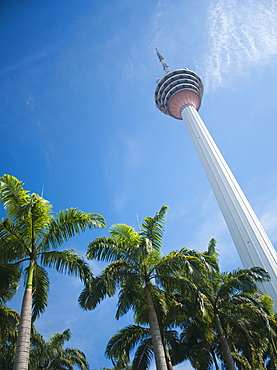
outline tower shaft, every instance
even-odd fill
[[[277,256],[274,248],[258,219],[227,164],[207,129],[196,109],[191,105],[186,105],[181,111],[181,115],[196,149],[212,188],[241,260],[245,268],[249,268],[255,266],[263,267],[271,275],[271,282],[263,284],[264,290],[274,301],[277,305]]]

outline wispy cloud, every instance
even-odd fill
[[[123,184],[120,180],[120,186],[117,193],[113,196],[113,203],[115,208],[117,212],[121,213],[125,208],[128,203],[129,199],[130,201],[132,191],[131,190],[130,183],[132,176],[134,170],[135,170],[136,166],[135,159],[132,155],[133,153],[130,152],[130,157],[126,159],[125,164],[122,169],[123,170],[119,176],[119,178],[124,179]],[[132,163],[132,159],[133,157],[134,161]]]
[[[143,158],[143,134],[130,135],[120,134],[120,133],[113,138],[113,143],[110,147],[109,152],[105,153],[105,178],[109,185],[112,186],[114,195],[113,198],[113,203],[117,212],[121,212],[125,207],[132,193],[132,187],[130,184],[138,168],[141,166]]]
[[[114,144],[110,146],[110,150],[109,153],[105,153],[106,165],[107,169],[105,174],[108,181],[110,181],[112,176],[116,173],[118,174],[118,169],[123,172],[130,173],[130,171],[135,171],[141,162],[143,139],[140,135],[130,135],[118,134],[114,140]],[[112,167],[114,170],[111,174],[111,169]],[[119,146],[122,149],[119,152]]]
[[[0,75],[1,77],[15,73],[17,73],[23,70],[30,69],[35,64],[39,62],[49,56],[50,50],[44,49],[42,49],[37,52],[32,53],[22,58],[10,65],[5,67],[0,70]]]
[[[165,35],[164,34],[165,24],[164,19],[167,14],[165,10],[168,5],[168,1],[166,0],[159,0],[156,5],[156,11],[152,17],[150,23],[150,28],[148,34],[147,32],[146,41],[147,45],[148,43],[148,48],[154,50],[161,42],[161,37]]]
[[[275,199],[266,205],[266,210],[261,214],[260,219],[261,223],[270,237],[271,241],[276,244],[277,240],[277,232],[276,228],[277,222],[277,199]]]
[[[208,26],[208,50],[204,61],[205,67],[205,86],[213,89],[247,71],[250,66],[268,63],[277,53],[277,2],[274,0],[247,0],[243,1],[235,0],[211,0],[208,11],[207,28]]]
[[[129,199],[129,196],[125,193],[127,192],[123,192],[119,194],[114,195],[113,202],[115,208],[118,213],[121,213],[124,209],[126,206]]]
[[[217,241],[217,247],[219,251],[219,259],[222,272],[223,271],[231,270],[242,265],[231,237],[212,190],[205,193],[205,198],[201,197],[196,197],[190,205],[186,199],[180,200],[179,205],[175,204],[174,207],[170,208],[167,223],[168,228],[165,234],[165,239],[171,247],[174,245],[178,248],[185,247],[203,252],[207,249],[209,241],[214,237]],[[168,235],[171,236],[168,242]],[[175,240],[175,235],[178,235]],[[189,229],[192,228],[193,232]],[[168,253],[165,249],[164,252]]]
[[[206,248],[210,239],[214,238],[218,241],[217,247],[219,251],[219,258],[222,271],[230,270],[235,266],[237,267],[242,266],[237,252],[234,243],[233,243],[229,232],[216,200],[211,190],[208,195],[207,193],[206,201],[204,201],[200,210],[201,214],[200,215],[203,220],[204,220],[201,224],[200,222],[195,234],[195,239],[193,243],[196,246],[193,248],[199,249],[199,245]]]

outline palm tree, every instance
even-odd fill
[[[271,314],[263,303],[263,301],[257,287],[257,283],[270,280],[267,272],[261,268],[255,267],[248,269],[239,269],[229,273],[216,273],[207,275],[198,286],[199,290],[202,294],[206,315],[206,319],[201,327],[198,321],[202,314],[196,311],[194,316],[189,318],[184,314],[184,321],[181,325],[183,329],[182,336],[184,343],[192,349],[193,340],[199,350],[210,358],[209,363],[216,353],[224,362],[228,370],[236,370],[235,361],[238,366],[243,363],[250,363],[250,367],[255,364],[248,361],[251,357],[245,357],[247,348],[249,349],[254,342],[258,345],[257,339],[253,330],[252,330],[254,323],[261,322],[267,335],[272,332],[271,327],[272,319]],[[256,354],[261,353],[261,343],[261,341],[258,351],[256,347]],[[255,349],[254,344],[252,347],[252,356]],[[186,303],[186,298],[184,302],[180,301],[185,307]],[[246,342],[240,339],[243,337],[247,338]],[[243,347],[243,345],[247,342],[247,346]],[[190,357],[192,364],[194,360]],[[198,339],[194,337],[198,335]],[[195,350],[191,353],[195,354]]]
[[[209,370],[214,367],[219,370],[214,345],[214,333],[211,329],[210,308],[207,304],[206,300],[199,288],[208,277],[216,275],[219,273],[219,267],[218,254],[216,248],[216,239],[211,239],[208,245],[208,249],[202,254],[206,259],[213,261],[213,269],[206,269],[203,279],[196,281],[198,293],[196,297],[202,304],[195,304],[195,301],[188,298],[185,293],[183,295],[181,291],[174,292],[174,298],[178,304],[175,307],[176,312],[170,316],[174,318],[174,324],[181,328],[180,338],[182,349],[179,353],[179,362],[189,359],[193,367],[198,370]]]
[[[57,333],[53,334],[47,343],[40,334],[36,332],[33,333],[31,337],[31,345],[29,366],[29,370],[37,370],[41,369],[50,370],[57,370],[61,369],[66,370],[73,370],[75,365],[81,370],[88,370],[89,366],[86,360],[86,357],[84,353],[78,349],[74,348],[63,348],[64,344],[71,338],[71,333],[70,329],[67,329],[61,333]]]
[[[275,346],[276,337],[277,333],[276,328],[276,323],[273,310],[273,301],[266,295],[258,292],[254,294],[246,294],[245,298],[243,293],[238,294],[241,302],[239,310],[233,310],[233,315],[238,318],[233,322],[230,320],[224,323],[229,338],[230,347],[236,364],[239,369],[245,369],[246,365],[252,369],[266,369],[265,363],[271,358],[275,362],[277,353]]]
[[[157,370],[166,370],[172,368],[162,335],[157,312],[157,303],[159,302],[160,310],[166,310],[166,305],[162,298],[163,296],[162,289],[178,284],[186,287],[188,292],[193,292],[194,287],[188,276],[196,274],[200,277],[200,268],[203,264],[199,253],[184,248],[177,252],[172,252],[164,257],[161,250],[167,206],[162,206],[155,216],[145,218],[138,233],[131,227],[124,224],[116,224],[110,228],[110,237],[97,238],[88,246],[87,258],[110,262],[101,275],[86,283],[85,288],[79,298],[80,305],[85,309],[93,309],[107,296],[113,296],[119,287],[119,297],[116,318],[118,318],[126,313],[132,308],[137,316],[144,309],[147,313],[147,319],[149,327]],[[178,274],[182,270],[186,272],[186,276],[180,279]]]
[[[158,296],[154,297],[156,311],[158,318],[166,354],[174,366],[190,358],[193,368],[204,370],[210,369],[213,361],[210,349],[213,338],[212,333],[207,329],[208,325],[203,319],[202,311],[200,318],[194,318],[199,304],[197,294],[186,296],[186,301],[178,299],[178,290],[174,289],[173,295],[171,289],[164,292],[160,291]],[[130,353],[134,351],[134,355],[132,361],[132,369],[146,370],[150,365],[153,355],[153,347],[149,328],[141,325],[150,324],[142,305],[141,310],[136,310],[135,321],[136,324],[129,325],[117,332],[109,341],[106,348],[105,355],[116,364],[130,363]],[[184,334],[184,326],[189,331],[188,340],[180,335],[180,330],[175,329],[181,325]]]
[[[1,265],[8,266],[21,266],[25,263],[29,263],[24,272],[25,278],[25,291],[23,299],[14,366],[14,370],[27,370],[30,343],[31,317],[33,313],[33,321],[46,309],[49,284],[48,274],[44,267],[53,267],[59,272],[77,276],[84,281],[91,275],[90,268],[83,258],[71,250],[58,251],[59,246],[78,233],[84,231],[88,228],[105,227],[104,219],[99,214],[85,213],[74,208],[58,212],[54,217],[52,213],[52,207],[49,202],[37,194],[31,194],[23,188],[23,183],[13,176],[5,175],[0,178],[0,200],[3,204],[7,215],[7,219],[2,219],[0,226],[0,257]]]
[[[173,297],[178,305],[173,306],[176,312],[168,315],[172,320],[171,325],[182,327],[181,338],[183,346],[183,353],[179,360],[181,361],[188,358],[196,369],[209,369],[213,364],[218,370],[217,357],[223,360],[228,369],[235,369],[235,362],[242,369],[249,367],[260,366],[264,351],[274,353],[274,340],[276,336],[276,323],[273,316],[272,300],[267,296],[259,292],[257,284],[271,279],[267,272],[261,268],[241,269],[228,273],[220,273],[219,268],[218,254],[215,246],[217,242],[213,239],[209,243],[208,250],[201,255],[207,260],[211,258],[213,269],[206,269],[201,280],[194,280],[198,294],[193,299],[187,296],[187,291],[182,292],[182,286],[176,286]],[[266,343],[269,337],[271,345],[267,351]],[[259,331],[256,329],[259,322]]]
[[[235,369],[233,359],[227,338],[229,326],[237,327],[247,333],[247,322],[252,321],[259,318],[263,319],[264,324],[268,325],[267,318],[262,309],[258,309],[258,302],[252,295],[257,292],[257,283],[270,280],[268,273],[261,268],[255,267],[248,269],[241,269],[228,273],[222,273],[220,281],[216,284],[211,284],[212,289],[207,288],[203,290],[213,308],[214,316],[213,316],[215,327],[217,331],[221,347],[223,357],[227,365],[227,369]]]
[[[127,326],[116,333],[109,341],[106,348],[105,355],[118,365],[130,362],[130,353],[134,350],[134,356],[132,362],[132,369],[144,370],[148,368],[153,357],[153,347],[149,328],[140,325],[148,325],[149,321],[143,300],[136,297],[137,301],[136,306],[140,303],[141,307],[136,309],[135,322],[137,324]],[[193,340],[198,344],[191,349],[192,343],[186,344],[180,337],[179,332],[176,328],[180,322],[180,319],[184,317],[184,309],[180,307],[180,303],[176,301],[176,289],[173,294],[170,290],[163,292],[160,289],[159,295],[154,297],[156,311],[158,318],[167,359],[169,359],[168,368],[171,368],[170,363],[175,365],[189,358],[191,359],[190,352],[196,354],[197,362],[200,363],[199,367],[194,367],[203,370],[205,358],[199,356],[202,352],[196,349],[199,347],[199,336]],[[209,244],[208,251],[203,254],[199,254],[199,258],[207,261],[216,268],[216,261],[214,257],[217,256],[215,249],[215,241],[213,238]],[[185,305],[186,311],[186,317],[191,318],[195,313],[197,294],[193,302],[190,294]],[[203,335],[203,325],[205,325],[202,317],[198,320],[199,326],[199,332]],[[209,338],[211,333],[208,330]]]

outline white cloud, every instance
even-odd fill
[[[199,224],[200,225],[198,229],[195,233],[195,249],[200,249],[196,246],[202,245],[201,246],[206,249],[211,238],[215,238],[217,241],[217,246],[219,253],[219,258],[221,269],[221,271],[229,271],[242,265],[240,261],[239,257],[234,244],[232,240],[226,224],[222,215],[220,209],[211,190],[207,196],[206,201],[202,203],[201,218],[205,221]]]
[[[120,171],[128,174],[131,171],[135,171],[140,164],[141,160],[142,146],[143,140],[140,135],[134,136],[128,135],[123,135],[119,133],[117,137],[113,139],[113,144],[109,148],[109,152],[105,154],[105,172],[106,180],[110,182],[113,180],[114,176],[118,176]],[[121,150],[117,149],[121,147]]]
[[[277,2],[274,0],[247,0],[243,1],[233,0],[211,0],[208,11],[208,18],[207,23],[209,39],[208,42],[208,50],[204,61],[205,77],[205,86],[208,88],[215,88],[245,72],[251,65],[259,65],[267,63],[277,54]]]
[[[14,63],[8,66],[1,69],[0,72],[0,76],[6,76],[14,73],[18,73],[18,71],[26,70],[30,70],[36,64],[47,57],[52,53],[57,50],[58,45],[51,49],[43,48],[36,52],[30,54],[18,60]]]
[[[172,249],[172,244],[178,246],[177,248],[185,246],[191,249],[195,249],[202,252],[207,249],[210,239],[215,238],[217,241],[217,246],[219,253],[219,259],[221,271],[229,271],[242,266],[241,262],[223,217],[212,190],[205,193],[205,199],[201,195],[199,199],[195,198],[190,204],[185,200],[180,201],[178,205],[170,207],[167,226],[169,226],[169,230],[166,230],[165,239]],[[174,234],[179,236],[174,241]],[[170,239],[167,238],[170,233]]]
[[[128,57],[127,61],[124,62],[123,73],[123,77],[124,75],[127,80],[132,80],[136,72],[134,64],[134,59],[129,56]]]
[[[117,212],[122,212],[122,211],[126,205],[129,197],[127,195],[125,191],[124,193],[120,194],[116,194],[113,200],[113,202]]]
[[[261,214],[260,219],[260,221],[264,228],[270,236],[272,243],[277,242],[277,231],[276,227],[277,223],[277,199],[273,199],[267,206],[265,212]]]
[[[153,50],[157,47],[158,47],[161,42],[162,36],[164,36],[165,20],[166,15],[167,17],[167,13],[165,9],[168,7],[168,1],[163,0],[159,0],[157,3],[156,7],[156,11],[151,19],[150,24],[150,28],[147,33],[146,38],[147,38],[146,43],[148,44],[148,48]]]
[[[130,184],[138,168],[141,164],[143,155],[143,134],[136,135],[127,135],[119,134],[113,140],[115,144],[111,145],[109,153],[106,153],[105,160],[105,177],[108,183],[112,185],[114,194],[113,199],[113,203],[118,213],[121,212],[125,207],[130,198],[132,191]],[[118,150],[119,146],[121,150]]]

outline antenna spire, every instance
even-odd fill
[[[166,73],[170,72],[169,68],[164,59],[162,55],[158,50],[156,47],[156,52],[159,59],[163,66],[163,68],[165,72]]]

